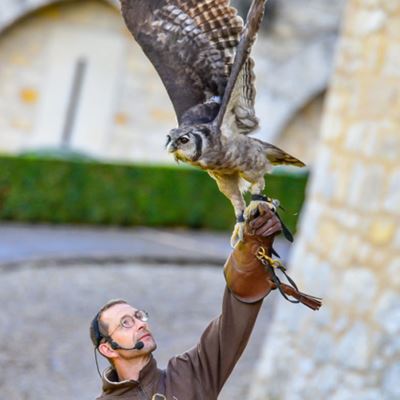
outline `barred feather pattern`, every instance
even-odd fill
[[[179,120],[186,108],[207,101],[213,96],[223,97],[234,60],[237,47],[244,29],[242,18],[237,15],[237,10],[230,6],[230,0],[121,0],[123,14],[129,28],[146,52],[160,74],[172,100]],[[238,114],[231,120],[234,125],[229,128],[235,132],[248,133],[257,125],[254,113],[254,103],[255,91],[254,86],[253,61],[247,61],[235,87],[237,93],[230,102],[230,109]],[[182,98],[179,94],[183,88],[188,88]]]
[[[168,51],[174,54],[179,58],[186,73],[191,75],[194,84],[205,89],[206,98],[217,95],[222,96],[234,57],[236,47],[240,39],[240,35],[243,29],[243,22],[234,8],[230,7],[228,0],[208,0],[196,1],[170,0],[165,3],[167,4],[154,12],[152,23],[147,25],[147,34],[155,40],[154,46],[158,47],[160,51]]]
[[[259,121],[255,113],[254,105],[255,101],[256,91],[254,84],[255,80],[255,76],[253,71],[254,65],[253,59],[249,57],[242,69],[235,85],[230,103],[231,107],[228,107],[227,113],[233,112],[238,133],[245,134],[251,133],[259,127]]]
[[[208,34],[211,40],[216,47],[225,51],[225,55],[224,62],[225,66],[224,71],[226,77],[228,77],[233,63],[236,47],[239,42],[241,34],[243,30],[243,23],[242,19],[236,16],[237,11],[233,8],[227,8],[229,2],[225,1],[217,2],[213,0],[207,0],[203,2],[196,2],[195,0],[184,3],[183,11],[188,13],[203,31],[204,33]],[[230,103],[230,109],[234,114],[234,118],[232,121],[236,126],[236,133],[248,134],[257,129],[259,122],[255,114],[254,105],[256,93],[255,86],[254,61],[249,57],[242,70],[236,83],[234,91]],[[231,132],[232,128],[226,131]]]

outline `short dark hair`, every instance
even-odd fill
[[[91,340],[95,348],[99,348],[98,347],[104,338],[105,340],[108,336],[108,325],[101,320],[102,314],[108,309],[118,304],[128,304],[126,300],[120,299],[112,299],[103,305],[98,312],[91,322],[89,331]]]

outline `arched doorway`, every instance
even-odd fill
[[[304,162],[310,167],[315,160],[317,144],[320,138],[321,126],[321,122],[323,111],[323,107],[325,99],[326,91],[324,91],[314,97],[297,112],[284,128],[276,140],[275,144],[291,154],[293,154]]]
[[[41,9],[21,19],[0,36],[0,58],[4,61],[0,70],[0,152],[17,153],[39,149],[62,148],[80,152],[96,158],[123,161],[169,161],[163,147],[165,132],[175,124],[172,107],[156,73],[128,32],[117,9],[109,4],[99,0],[82,0],[57,3]]]

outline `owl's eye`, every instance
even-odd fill
[[[189,138],[187,136],[183,136],[179,138],[179,141],[183,144],[185,144],[189,142]]]

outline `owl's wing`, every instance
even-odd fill
[[[230,0],[121,0],[122,12],[127,26],[156,69],[166,88],[175,110],[179,124],[185,111],[208,100],[213,96],[223,97],[243,27],[243,21],[237,14],[237,10],[229,6]]]
[[[214,122],[215,126],[219,129],[223,124],[227,127],[222,132],[236,132],[246,134],[253,132],[258,126],[258,120],[255,114],[254,105],[256,92],[255,88],[254,62],[250,55],[251,48],[254,43],[264,14],[265,4],[267,0],[253,0],[240,41],[238,45],[234,61],[219,112]]]

